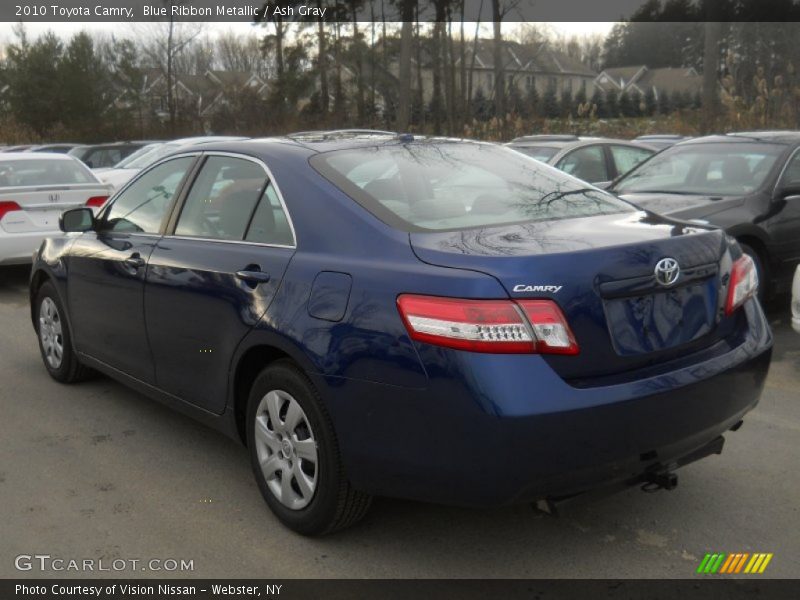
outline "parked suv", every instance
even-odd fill
[[[506,148],[484,143],[377,134],[311,134],[278,139],[212,143],[184,148],[144,169],[95,215],[88,208],[65,212],[61,223],[68,236],[47,240],[36,256],[30,287],[31,313],[46,370],[55,380],[70,384],[97,370],[228,433],[248,445],[255,478],[267,503],[282,523],[304,534],[321,534],[352,524],[365,514],[373,494],[474,506],[488,506],[564,497],[601,486],[675,487],[677,467],[722,450],[723,438],[757,403],[770,362],[772,336],[755,294],[757,281],[752,261],[720,230],[654,215]]]

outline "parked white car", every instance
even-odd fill
[[[795,331],[800,332],[800,265],[798,265],[795,271],[792,288],[792,300],[791,304],[792,316],[792,325]]]
[[[247,138],[228,136],[202,136],[184,138],[162,143],[154,143],[146,146],[128,157],[110,169],[105,169],[94,171],[98,178],[112,187],[114,191],[118,190],[137,174],[141,170],[167,155],[183,147],[214,141],[239,141]]]
[[[109,187],[99,181],[89,169],[78,160],[65,154],[23,152],[0,154],[0,265],[28,263],[44,238],[60,234],[58,220],[63,211],[80,206],[98,207],[103,205],[110,194]]]

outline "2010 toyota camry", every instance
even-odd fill
[[[772,337],[755,295],[758,283],[752,262],[722,230],[656,216],[515,151],[485,143],[374,133],[335,132],[204,145],[161,159],[120,190],[95,217],[90,209],[69,210],[61,217],[66,236],[45,241],[35,258],[30,290],[32,318],[47,371],[59,382],[74,382],[98,370],[246,442],[260,491],[279,520],[300,533],[319,534],[345,527],[364,515],[374,494],[474,506],[559,499],[599,487],[633,485],[673,488],[675,467],[721,451],[724,432],[736,428],[758,400],[770,362]]]

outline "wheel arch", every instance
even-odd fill
[[[244,348],[240,347],[231,369],[230,404],[239,438],[243,445],[247,445],[246,425],[247,405],[250,388],[257,377],[267,366],[279,360],[289,360],[308,375],[314,371],[313,366],[296,348],[292,348],[287,344],[275,339],[271,335],[264,339],[254,339]]]

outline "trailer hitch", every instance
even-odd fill
[[[662,489],[670,491],[676,488],[678,484],[678,479],[677,474],[670,472],[658,472],[654,473],[648,473],[646,476],[646,482],[639,488],[646,493],[652,493]]]

